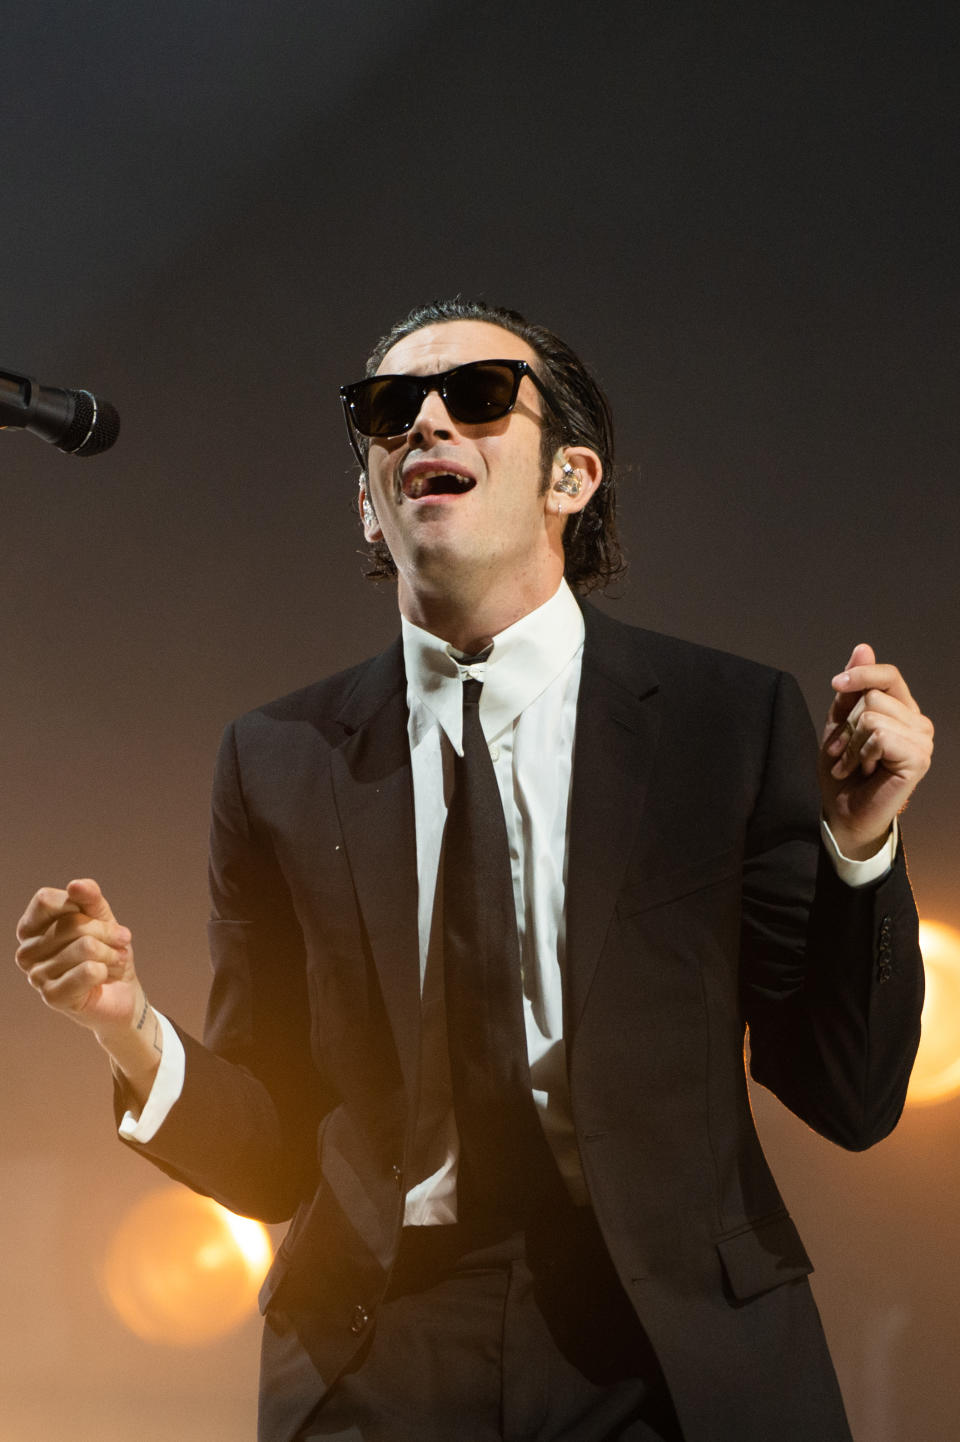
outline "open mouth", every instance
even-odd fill
[[[476,483],[472,477],[459,473],[430,471],[404,477],[402,487],[404,496],[412,500],[418,500],[431,495],[459,495],[473,489]]]

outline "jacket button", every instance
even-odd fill
[[[370,1317],[366,1308],[361,1304],[357,1304],[353,1310],[352,1317],[350,1323],[350,1331],[355,1335],[359,1335],[364,1329],[370,1321]]]
[[[391,1168],[391,1174],[398,1187],[401,1187],[403,1178],[402,1169],[399,1165],[393,1164]]]

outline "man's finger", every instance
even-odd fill
[[[837,755],[845,749],[854,736],[857,724],[865,708],[865,698],[860,696],[849,710],[844,710],[840,705],[840,697],[835,700],[828,717],[828,729],[824,736],[824,746],[828,754]]]
[[[886,716],[923,736],[932,737],[934,729],[932,723],[915,708],[907,705],[888,692],[873,689],[860,695],[856,703],[845,719],[836,715],[832,708],[824,735],[824,747],[828,754],[837,755],[845,748],[852,736],[860,719],[865,713],[874,724],[877,717]]]
[[[45,932],[50,925],[61,917],[75,913],[82,908],[70,898],[66,890],[51,888],[41,888],[31,900],[17,926],[17,939],[22,941]]]
[[[82,1010],[94,989],[106,985],[111,979],[109,971],[105,964],[94,960],[89,960],[70,968],[57,977],[51,977],[35,985],[37,990],[47,1005],[57,1011],[73,1011]]]
[[[67,894],[70,900],[76,904],[78,908],[93,919],[111,922],[115,920],[113,913],[102,893],[98,883],[94,880],[88,878],[74,880],[67,884]]]
[[[832,679],[831,684],[839,694],[837,700],[842,704],[848,698],[853,702],[860,693],[873,689],[888,693],[914,710],[919,710],[898,668],[894,665],[873,663],[869,665],[852,665]]]
[[[77,937],[61,950],[44,959],[38,959],[30,966],[27,974],[31,984],[38,988],[74,969],[93,963],[103,966],[111,979],[122,976],[131,956],[128,950],[115,947],[108,942],[88,933]]]
[[[831,775],[839,780],[851,774],[860,766],[866,775],[872,775],[881,761],[887,771],[904,779],[918,780],[929,767],[932,750],[932,735],[892,717],[873,712],[866,714],[850,739],[850,743],[831,769]]]
[[[855,688],[849,684],[851,673],[854,669],[875,664],[875,652],[869,644],[861,642],[854,645],[849,658],[843,670],[831,679],[835,693],[828,716],[828,724],[841,728],[857,701],[857,693]]]
[[[119,954],[125,952],[132,939],[130,930],[113,922],[94,921],[82,913],[74,910],[71,914],[60,917],[38,935],[21,939],[16,954],[17,964],[25,971],[63,952],[82,936],[91,937],[111,948]]]

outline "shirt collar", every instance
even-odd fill
[[[583,645],[584,625],[581,610],[564,579],[552,598],[494,637],[487,660],[468,666],[462,665],[453,646],[401,617],[404,658],[409,691],[440,725],[458,754],[462,754],[462,679],[468,675],[484,682],[480,703],[480,720],[488,742],[509,726],[554,681]],[[415,722],[414,743],[419,739]]]

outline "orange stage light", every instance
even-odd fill
[[[106,1254],[101,1279],[106,1297],[125,1325],[146,1341],[185,1346],[212,1342],[234,1329],[248,1317],[255,1306],[258,1289],[272,1258],[272,1245],[266,1229],[257,1221],[239,1217],[210,1199],[180,1187],[166,1187],[146,1195],[123,1219]]]
[[[926,920],[920,922],[920,942],[926,970],[926,994],[922,1018],[922,1038],[907,1097],[909,1104],[924,1105],[943,1101],[960,1094],[960,931],[945,924]]]

